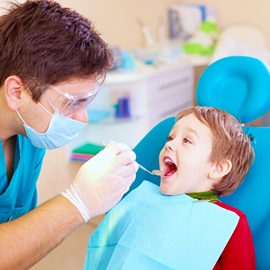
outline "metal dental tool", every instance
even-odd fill
[[[140,168],[145,171],[152,175],[161,176],[163,173],[159,170],[152,170],[152,172],[147,169],[143,166],[137,162],[139,166],[139,168]]]

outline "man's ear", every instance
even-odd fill
[[[8,105],[10,109],[15,111],[19,109],[21,101],[21,97],[23,89],[24,89],[23,86],[22,80],[17,76],[14,75],[7,77],[3,84],[6,100]]]
[[[218,163],[213,165],[212,169],[211,170],[209,173],[209,178],[213,180],[217,180],[222,178],[222,177],[226,175],[231,171],[232,165],[231,161],[228,159],[223,159]]]

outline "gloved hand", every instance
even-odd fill
[[[125,193],[126,193],[135,179],[138,168],[138,164],[135,162],[136,156],[134,152],[133,152],[128,145],[112,142],[94,157],[82,165],[70,186],[62,195],[69,199],[78,209],[86,222],[91,218],[105,213],[117,204]]]

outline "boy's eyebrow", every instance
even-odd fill
[[[189,127],[184,128],[189,132],[193,133],[198,139],[200,139],[198,133],[193,129]]]

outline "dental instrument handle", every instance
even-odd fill
[[[161,176],[163,173],[159,170],[153,170],[152,172],[147,169],[143,166],[137,162],[137,163],[139,167],[140,168],[145,171],[152,175]],[[102,141],[102,145],[105,145],[103,146],[108,147],[108,143],[107,143],[104,141]]]
[[[140,168],[145,171],[152,175],[154,175],[154,173],[153,173],[140,164],[137,162],[137,163],[139,167]]]

